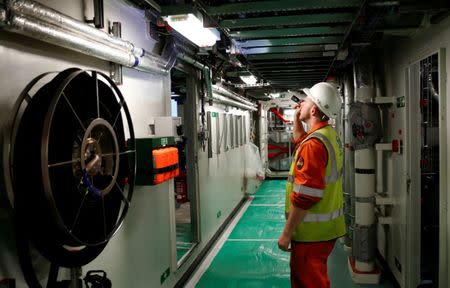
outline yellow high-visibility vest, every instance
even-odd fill
[[[314,242],[331,240],[342,236],[346,234],[346,230],[343,209],[342,173],[343,169],[343,154],[340,140],[338,135],[332,127],[328,125],[313,132],[304,139],[295,153],[293,161],[290,168],[288,180],[286,187],[286,199],[285,212],[288,214],[291,206],[290,197],[291,192],[304,194],[323,198],[320,201],[312,206],[303,220],[295,229],[292,236],[292,240],[303,242]],[[324,144],[328,153],[328,162],[326,167],[325,178],[326,186],[324,190],[311,188],[306,186],[299,185],[294,183],[294,168],[296,164],[300,148],[303,143],[312,138],[316,138]]]

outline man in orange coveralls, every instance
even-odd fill
[[[330,287],[327,270],[327,259],[333,249],[336,239],[344,235],[346,231],[343,213],[342,175],[343,163],[342,149],[338,134],[328,123],[329,118],[337,118],[341,105],[341,100],[337,90],[333,85],[325,82],[315,84],[311,89],[303,89],[307,96],[297,109],[294,119],[294,141],[297,145],[290,171],[286,189],[286,205],[285,209],[287,220],[283,231],[278,241],[278,246],[282,250],[291,252],[290,266],[291,270],[291,287],[300,287],[315,288]],[[305,132],[301,120],[309,126],[309,133]]]

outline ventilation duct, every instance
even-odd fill
[[[375,93],[373,73],[373,68],[370,62],[370,58],[367,51],[364,54],[363,52],[359,61],[354,66],[354,77],[355,93],[355,97],[356,101],[367,103],[372,102],[372,98],[374,97]]]
[[[5,12],[0,10],[0,20],[5,16],[1,16],[9,13],[5,28],[6,30],[79,52],[88,55],[146,72],[167,75],[173,63],[173,56],[169,60],[165,60],[155,55],[153,55],[129,42],[113,36],[45,6],[33,1],[27,0],[11,0],[6,3],[7,7]]]

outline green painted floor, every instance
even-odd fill
[[[250,205],[206,271],[202,276],[195,287],[203,287],[226,288],[255,287],[290,287],[289,276],[289,253],[279,250],[277,246],[277,240],[284,226],[284,198],[285,180],[267,180],[262,183]],[[340,243],[337,243],[328,263],[332,287],[340,288],[369,287],[373,288],[382,287],[395,287],[383,278],[381,285],[358,285],[353,283],[347,268],[347,255],[343,250]]]
[[[179,260],[191,249],[193,245],[192,240],[193,239],[191,225],[190,223],[177,223],[176,226],[176,240],[177,256],[177,260]]]

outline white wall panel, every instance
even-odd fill
[[[213,140],[213,158],[208,158],[207,152],[200,151],[199,156],[200,193],[201,235],[202,241],[207,241],[213,236],[217,229],[229,215],[243,197],[244,195],[243,187],[244,183],[244,145],[235,147],[225,152],[225,143],[231,143],[222,141],[221,153],[218,155]],[[224,119],[222,114],[225,112],[223,105],[218,105],[215,107],[205,107],[206,111],[218,112],[220,116],[221,130]],[[249,113],[238,109],[230,108],[226,115],[246,115],[249,120]],[[228,137],[230,140],[230,128],[228,128]],[[216,139],[216,135],[211,135],[212,139]],[[215,127],[214,117],[212,127]],[[230,117],[227,117],[228,125]],[[247,133],[247,140],[249,136]]]
[[[405,87],[405,68],[421,59],[439,51],[440,48],[446,48],[448,54],[450,47],[450,19],[447,18],[438,25],[431,26],[429,29],[418,30],[416,34],[410,38],[386,38],[384,43],[385,79],[387,87],[388,96],[396,97],[403,96],[408,97]],[[389,191],[395,199],[395,204],[392,214],[394,220],[394,224],[390,226],[387,242],[387,261],[393,273],[402,287],[406,287],[407,284],[405,272],[410,258],[406,250],[406,244],[409,240],[406,235],[409,228],[407,226],[407,198],[406,185],[408,169],[406,160],[406,151],[402,155],[392,154],[389,160],[392,161],[392,169],[395,173],[388,173],[388,183],[392,183],[392,189]],[[401,139],[405,146],[407,139],[407,135],[412,132],[406,130],[407,124],[407,119],[406,108],[398,108],[394,105],[389,111],[390,117],[387,121],[388,141],[395,139]],[[449,171],[441,171],[441,179],[449,179]],[[395,267],[396,257],[402,266],[402,272]],[[447,54],[446,63],[447,71],[450,66],[450,58]],[[450,90],[450,84],[447,79],[446,87],[447,95]],[[447,108],[445,118],[449,119],[450,113]],[[449,134],[447,130],[446,136],[447,142],[449,144]],[[449,159],[442,159],[440,160],[449,163]],[[420,187],[412,187],[412,189],[420,189]],[[440,91],[444,96],[446,91]],[[406,98],[406,102],[410,101],[411,99]],[[405,149],[409,149],[406,145]],[[447,227],[447,234],[449,230]]]

